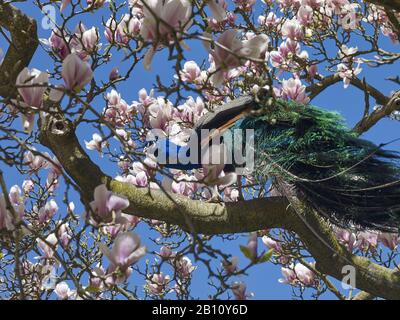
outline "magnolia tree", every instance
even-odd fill
[[[0,298],[19,299],[188,299],[192,298],[243,299],[253,297],[252,288],[246,285],[256,267],[267,268],[269,263],[282,272],[281,285],[291,287],[294,298],[319,297],[327,292],[340,299],[400,298],[400,278],[397,264],[399,235],[368,231],[341,230],[312,213],[296,215],[284,197],[250,175],[224,175],[223,165],[206,166],[190,171],[164,169],[149,152],[148,135],[156,129],[179,145],[185,145],[189,130],[201,116],[226,102],[245,94],[252,94],[263,88],[275,97],[307,104],[334,85],[338,96],[345,90],[360,90],[366,97],[350,108],[359,108],[362,115],[353,130],[361,135],[384,118],[400,119],[399,79],[391,66],[399,61],[400,0],[304,0],[252,1],[131,0],[127,1],[81,0],[46,1],[34,0],[27,3],[0,0],[0,20],[3,52],[1,65],[0,94],[1,167],[0,182]],[[146,77],[152,77],[153,85],[139,90],[136,102],[125,98],[130,83],[139,84]],[[373,86],[366,75],[374,68],[382,68],[387,74],[384,89]],[[32,19],[26,7],[36,7],[43,12],[42,19]],[[38,29],[50,26],[48,39],[40,39]],[[35,53],[41,58],[30,61]]]

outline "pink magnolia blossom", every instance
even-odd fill
[[[355,29],[359,26],[360,17],[356,14],[359,8],[360,7],[358,3],[348,3],[348,2],[341,5],[339,15],[338,13],[339,18],[338,21],[342,28],[347,31],[351,31]]]
[[[76,27],[73,34],[69,34],[64,30],[61,31],[57,29],[53,30],[51,35],[49,39],[41,39],[41,42],[47,46],[49,46],[55,54],[63,60],[71,53],[76,54],[80,59],[85,60],[89,59],[89,54],[93,53],[97,47],[99,39],[98,30],[94,27],[87,29],[83,23],[79,23]]]
[[[117,129],[115,130],[116,134],[114,137],[116,140],[121,141],[124,143],[125,148],[127,148],[126,146],[133,149],[137,146],[136,145],[132,138],[131,138],[129,133],[123,129]]]
[[[381,232],[383,233],[379,233],[378,238],[381,243],[388,248],[392,250],[395,250],[400,241],[399,235],[395,233],[385,233]]]
[[[246,292],[247,288],[245,283],[241,282],[234,282],[231,286],[232,293],[234,294],[236,300],[246,300],[254,295],[252,294],[254,293],[248,293]]]
[[[300,7],[300,0],[277,0],[277,1],[281,7],[282,8],[293,8],[293,9],[298,7],[299,5]]]
[[[170,277],[161,272],[157,274],[153,274],[150,278],[150,279],[146,280],[146,283],[145,287],[147,291],[151,294],[156,295],[163,295],[167,293],[168,292],[168,288],[167,288],[170,281]]]
[[[159,97],[156,101],[149,106],[147,110],[147,114],[149,125],[154,129],[160,129],[166,131],[168,130],[168,126],[172,123],[174,112],[175,109],[170,101],[165,101],[165,98]]]
[[[48,176],[47,174],[46,184],[46,188],[52,193],[57,188],[59,184],[58,183],[58,179],[59,175],[55,174],[53,171],[49,171]]]
[[[132,228],[133,228],[138,224],[139,220],[139,218],[135,216],[122,213],[118,213],[115,219],[115,223],[111,224],[108,225],[103,227],[102,230],[105,234],[107,234],[112,238],[116,238],[120,232],[125,232]]]
[[[21,189],[16,185],[15,185],[10,188],[9,194],[8,196],[14,211],[17,215],[17,219],[22,219],[25,213],[25,200],[23,196],[21,194]],[[15,222],[17,221],[12,221]]]
[[[359,74],[361,73],[362,69],[360,66],[360,62],[359,62],[356,67],[357,68],[347,66],[347,65],[342,63],[337,66],[338,75],[343,79],[344,87],[345,89],[349,87],[351,80]]]
[[[239,257],[235,256],[231,258],[230,261],[223,260],[225,261],[222,262],[222,266],[227,274],[231,274],[235,273],[238,269]]]
[[[64,80],[67,89],[76,91],[78,92],[92,80],[93,76],[93,72],[90,66],[87,62],[83,61],[79,58],[77,54],[71,52],[64,60],[62,64],[62,69],[61,74]]]
[[[301,25],[306,26],[312,23],[314,14],[313,12],[314,12],[312,8],[310,6],[306,5],[302,5],[299,9],[297,15],[297,20]]]
[[[317,64],[312,64],[312,65],[307,67],[307,71],[309,76],[311,80],[314,79],[318,72],[318,68]]]
[[[57,212],[59,208],[55,200],[51,199],[51,200],[44,205],[44,206],[39,209],[38,218],[39,223],[43,223],[48,221],[53,218],[53,217]]]
[[[119,23],[116,22],[114,18],[110,18],[106,23],[106,25],[104,33],[107,40],[112,43],[114,42],[119,45],[124,46],[128,44],[131,38],[136,37],[140,32],[142,22],[132,11],[132,15],[125,14]]]
[[[246,247],[251,255],[252,259],[255,260],[257,259],[258,255],[258,237],[257,232],[252,232],[249,237],[248,243],[247,243]]]
[[[193,83],[199,83],[201,80],[201,71],[199,67],[195,61],[189,61],[185,62],[184,67],[180,72],[181,79],[186,82]]]
[[[297,278],[296,274],[293,269],[284,267],[283,268],[282,266],[281,271],[283,278],[279,278],[281,279],[277,280],[281,283],[285,284],[289,284],[293,285],[296,284],[297,280]]]
[[[391,26],[383,25],[382,27],[381,25],[381,30],[382,34],[389,38],[392,42],[394,44],[398,44],[399,42],[399,36],[394,30]]]
[[[297,19],[292,19],[290,20],[286,20],[282,27],[282,28],[281,32],[284,39],[289,38],[293,40],[299,41],[303,39],[304,38],[304,34],[300,23]]]
[[[339,228],[334,228],[334,231],[336,236],[340,243],[344,245],[350,252],[352,252],[357,243],[357,239],[355,233],[351,232],[351,231]]]
[[[107,275],[105,270],[98,264],[93,270],[91,274],[89,282],[91,287],[94,288],[101,290],[105,287],[103,286],[108,286],[114,284],[114,281],[112,275]]]
[[[24,161],[26,165],[29,165],[32,170],[33,171],[37,171],[41,169],[45,169],[49,168],[49,163],[47,159],[47,158],[51,158],[49,154],[46,152],[43,153],[43,156],[38,154],[39,155],[35,155],[31,152],[36,150],[32,147],[32,151],[28,151],[24,154]]]
[[[229,159],[228,158],[227,150],[224,144],[213,144],[205,150],[202,156],[203,177],[199,177],[199,180],[203,180],[207,185],[215,186],[226,187],[231,185],[237,181],[237,176],[235,172],[230,172],[225,174],[223,170],[225,166],[225,159]]]
[[[324,4],[325,0],[301,0],[301,5],[304,6],[309,6],[314,9],[318,9],[321,8]]]
[[[311,286],[316,283],[314,282],[316,281],[314,272],[302,264],[301,263],[297,263],[299,264],[296,264],[294,270],[300,283],[306,286]]]
[[[96,48],[99,40],[99,36],[97,28],[93,27],[87,30],[84,30],[82,34],[81,35],[81,40],[84,48],[88,53],[92,53]]]
[[[188,196],[188,197],[194,194],[197,190],[198,185],[197,185],[196,181],[197,181],[196,177],[192,176],[184,175],[182,175],[177,178],[178,181],[173,181],[172,184],[172,191],[175,193],[183,195]]]
[[[269,248],[275,250],[273,251],[280,252],[282,249],[281,244],[273,239],[266,235],[262,237],[262,239],[263,243]]]
[[[197,97],[195,101],[190,95],[186,102],[182,105],[178,106],[179,113],[177,115],[182,121],[195,124],[199,118],[207,112],[207,110],[203,101],[200,97]]]
[[[193,266],[191,261],[188,257],[184,256],[186,257],[181,257],[175,261],[175,269],[179,276],[184,279],[188,279],[191,275],[191,274],[196,268],[197,267]]]
[[[24,86],[17,89],[19,93],[28,107],[37,108],[37,109],[41,107],[43,102],[43,96],[46,90],[46,86],[49,78],[47,72],[41,72],[40,70],[34,69],[29,70],[28,68],[24,68],[19,74],[16,80],[16,86]]]
[[[295,285],[299,284],[302,285],[306,286],[310,286],[314,285],[316,280],[314,272],[302,264],[301,263],[297,263],[294,267],[290,268],[281,267],[281,271],[283,276],[283,278],[279,279],[280,284],[281,283]]]
[[[370,231],[362,231],[364,232],[359,232],[357,235],[357,247],[364,251],[371,250],[375,250],[378,244],[378,233]]]
[[[226,19],[227,18],[226,9],[226,4],[225,0],[212,0],[208,2],[208,5],[211,11],[213,16],[216,20],[218,22],[220,22]]]
[[[154,90],[152,89],[149,94],[148,94],[146,89],[142,88],[138,93],[139,97],[139,101],[133,101],[132,105],[138,113],[139,112],[143,117],[146,113],[146,111],[149,106],[153,103],[154,103],[156,99],[154,97]]]
[[[269,42],[269,38],[263,34],[252,37],[250,40],[240,40],[241,31],[230,29],[221,34],[216,43],[213,49],[208,45],[207,48],[213,59],[215,66],[215,72],[212,77],[212,81],[215,86],[222,84],[224,75],[223,71],[227,71],[243,64],[242,59],[258,59],[266,51]]]
[[[286,69],[294,65],[293,60],[294,57],[298,57],[304,60],[308,59],[308,55],[307,51],[302,51],[299,42],[291,39],[286,39],[286,41],[282,42],[278,49],[279,50],[274,50],[270,52],[270,56],[271,64],[276,68],[282,69]]]
[[[175,256],[175,254],[174,254],[169,246],[162,246],[160,249],[159,255],[163,260],[167,260]]]
[[[140,239],[135,233],[126,232],[118,234],[118,235],[111,250],[107,247],[104,244],[100,243],[100,248],[103,254],[109,259],[110,263],[108,270],[109,273],[116,271],[122,272],[123,276],[116,282],[125,281],[131,272],[129,267],[134,264],[138,261],[144,256],[146,252],[146,248],[140,245]]]
[[[236,25],[237,15],[232,12],[228,12],[227,15],[227,22],[232,26],[230,27],[235,27]]]
[[[22,205],[23,203],[23,198],[21,195],[21,190],[19,186],[17,185],[15,185],[10,188],[9,197],[9,199],[12,205],[17,205],[15,206]]]
[[[115,126],[122,126],[126,124],[132,120],[132,115],[133,115],[132,111],[133,107],[128,105],[121,97],[119,93],[113,89],[111,92],[106,95],[107,107],[104,111],[104,120]]]
[[[170,40],[171,31],[177,31],[183,28],[185,32],[191,25],[190,18],[192,11],[191,1],[185,0],[167,0],[165,1],[151,0],[146,2],[147,6],[144,6],[143,11],[144,18],[140,32],[145,41],[153,41],[153,47],[146,53],[144,61],[144,68],[148,70],[151,66],[152,59],[155,53],[155,49],[164,38],[163,42]]]
[[[112,89],[111,92],[107,93],[105,98],[106,98],[107,103],[111,105],[117,105],[122,102],[121,94],[116,91],[117,90]]]
[[[105,141],[103,141],[103,139],[99,134],[95,133],[92,136],[92,140],[88,141],[84,140],[87,149],[92,150],[97,150],[101,155],[102,153],[102,149],[106,146],[107,142]]]
[[[358,47],[347,47],[346,45],[342,45],[340,49],[338,54],[340,59],[343,59],[341,60],[347,62],[349,61],[348,57],[354,55],[358,52]]]
[[[58,239],[54,233],[52,233],[44,241],[40,239],[36,239],[39,249],[43,252],[43,256],[38,257],[41,259],[52,259],[54,255],[54,251],[53,248],[57,248]]]
[[[105,222],[109,222],[112,218],[113,213],[118,214],[129,206],[129,200],[114,194],[110,191],[107,188],[103,183],[95,188],[94,193],[94,200],[90,203],[90,207],[95,217]]]
[[[186,30],[190,25],[189,20],[192,9],[190,1],[184,0],[173,0],[161,1],[153,0],[146,2],[151,11],[145,5],[143,12],[144,18],[141,33],[145,40],[150,41],[155,40],[158,36],[163,37],[168,36],[171,32],[171,28],[178,31],[180,27],[186,24]],[[157,23],[157,18],[162,20],[166,23]]]
[[[67,42],[70,38],[65,32],[61,35],[59,30],[53,30],[51,35],[49,39],[47,40],[42,40],[43,43],[51,48],[53,52],[63,60],[66,58],[71,51]]]
[[[34,187],[34,183],[33,181],[29,179],[30,180],[24,180],[22,184],[22,188],[25,194],[26,195],[30,193],[32,190],[33,192]]]
[[[136,175],[141,172],[143,171],[147,173],[146,174],[150,175],[151,174],[151,170],[155,169],[157,165],[157,163],[152,160],[148,158],[144,158],[143,162],[136,161],[138,162],[133,162],[130,171],[131,173]]]
[[[105,29],[104,34],[107,40],[111,43],[115,41],[118,43],[123,41],[120,40],[120,36],[118,33],[118,28],[117,23],[114,18],[109,18],[111,19],[108,19],[105,25]]]
[[[262,15],[261,14],[258,18],[258,22],[260,25],[264,25],[268,27],[272,27],[277,25],[278,24],[280,20],[274,12],[269,12],[269,13],[266,17]]]
[[[309,102],[309,99],[306,94],[306,88],[301,82],[299,79],[290,78],[290,79],[282,81],[282,86],[281,97],[287,100],[290,99],[295,101],[299,103],[303,103],[305,104]]]
[[[59,225],[57,233],[57,237],[59,242],[64,248],[68,246],[69,243],[72,238],[72,232],[70,228],[68,223],[63,223]]]
[[[67,300],[75,296],[76,292],[70,289],[69,285],[66,282],[62,281],[64,282],[59,282],[56,286],[54,291],[56,294],[59,300]]]
[[[149,180],[146,172],[145,171],[141,171],[136,174],[137,175],[132,175],[130,174],[125,177],[121,177],[121,176],[116,177],[116,180],[127,183],[132,184],[138,187],[147,187],[149,182]]]

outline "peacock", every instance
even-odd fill
[[[299,199],[334,224],[346,228],[370,229],[388,232],[398,232],[400,225],[400,154],[394,151],[386,150],[386,144],[378,145],[361,138],[346,126],[340,114],[311,105],[273,98],[264,94],[256,96],[250,95],[244,96],[225,104],[206,114],[195,124],[195,131],[199,134],[202,129],[217,129],[221,132],[237,128],[254,130],[255,166],[254,175],[260,184],[269,182],[284,195],[287,190],[293,190]],[[199,169],[202,165],[200,156],[199,163],[183,163],[166,164],[165,167],[183,170]],[[235,163],[225,165],[224,172],[235,171]],[[200,138],[198,144],[203,148],[212,141],[210,136],[205,142]]]

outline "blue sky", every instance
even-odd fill
[[[313,104],[331,110],[339,111],[344,117],[348,126],[353,126],[360,118],[364,109],[364,94],[357,89],[351,89],[344,90],[341,82],[328,89],[314,100]],[[268,263],[257,266],[252,269],[249,277],[243,279],[247,284],[249,291],[254,292],[256,299],[291,299],[291,287],[277,282],[281,276],[280,268]],[[152,72],[145,71],[141,65],[137,67],[132,75],[131,79],[119,85],[118,89],[124,99],[129,103],[137,99],[137,92],[142,88],[151,89],[155,79],[155,75],[159,74],[165,80],[171,79],[173,74],[171,63],[166,63],[166,52],[157,54],[153,62]],[[400,137],[400,127],[398,122],[389,119],[385,119],[363,136],[377,143],[384,143]],[[366,77],[369,83],[381,89],[386,96],[394,89],[393,85],[383,79],[389,76],[397,76],[395,70],[400,70],[396,64],[369,71],[365,66],[361,75]],[[34,6],[30,2],[18,5],[22,10],[38,21],[38,32],[40,38],[48,38],[52,32],[41,27],[43,15],[38,8]],[[204,285],[207,275],[202,267],[195,272],[192,291],[193,295],[207,298]],[[242,262],[246,259],[239,251],[238,244],[245,244],[247,240],[247,234],[239,237],[237,241],[220,243],[215,243],[221,248],[239,256]],[[41,48],[39,48],[30,66],[43,70],[52,67],[52,62]],[[100,21],[100,14],[107,14],[108,10],[102,9],[98,13],[85,15],[84,24],[88,27],[96,26],[100,27],[101,42],[106,43]],[[96,153],[88,151],[94,162],[101,164],[103,170],[111,175],[117,175],[117,166],[100,158]],[[199,61],[207,58],[206,52],[201,44],[194,44],[190,43],[191,50],[187,54],[187,58]],[[24,179],[12,168],[6,168],[0,163],[1,169],[6,170],[8,187],[14,184],[20,185]],[[148,240],[149,236],[156,237],[154,233],[149,232],[142,223],[136,230],[140,234],[145,245],[152,249],[152,243]],[[110,64],[95,76],[107,78],[110,70],[116,66],[124,68],[120,63],[120,58],[117,54],[114,58],[114,64]],[[79,129],[78,134],[82,141],[91,139],[91,135],[96,131],[92,128],[84,127]],[[99,98],[94,105],[97,111],[101,111],[105,103]],[[400,141],[390,145],[390,149],[400,151]],[[69,26],[70,30],[74,28],[78,20],[73,20]],[[0,39],[0,47],[5,48],[4,40]],[[74,200],[75,204],[79,204],[79,198],[75,195]],[[394,48],[386,39],[384,45]],[[259,244],[260,248],[265,249],[260,239]],[[334,298],[329,293],[324,298]],[[78,206],[77,212],[83,208]],[[59,15],[57,21],[61,21]],[[41,147],[39,151],[45,151]],[[262,4],[258,0],[258,5]],[[105,16],[105,21],[109,17]]]

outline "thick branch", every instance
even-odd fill
[[[37,30],[35,20],[29,18],[12,5],[4,3],[0,0],[0,26],[8,30],[11,36],[11,41],[5,57],[0,67],[0,96],[7,98],[13,98],[16,94],[15,82],[18,75],[23,68],[28,66],[39,44],[37,36]]]
[[[378,108],[370,114],[366,114],[361,120],[360,122],[355,125],[354,131],[360,134],[367,131],[375,125],[379,121],[383,118],[388,116],[397,110],[400,110],[400,91],[397,91],[387,103]]]
[[[342,269],[345,265],[353,265],[356,271],[357,287],[376,296],[392,299],[400,299],[400,278],[397,272],[372,263],[368,259],[356,256],[346,251],[333,236],[329,226],[316,212],[300,208],[300,214],[288,207],[288,201],[283,197],[257,199],[235,203],[218,204],[212,203],[206,203],[171,194],[167,195],[159,190],[150,190],[136,187],[116,181],[105,175],[89,158],[80,145],[70,122],[59,120],[53,120],[49,118],[41,125],[40,141],[52,150],[59,160],[65,170],[82,189],[83,196],[88,202],[92,198],[94,188],[101,183],[106,183],[109,189],[128,198],[131,206],[125,212],[145,218],[154,219],[181,226],[185,230],[195,229],[197,233],[214,234],[246,232],[270,228],[281,228],[296,232],[306,245],[309,251],[316,260],[318,270],[339,280],[343,278]]]
[[[395,10],[399,12],[400,12],[400,0],[367,0],[365,1],[376,5],[382,6],[388,9]]]

